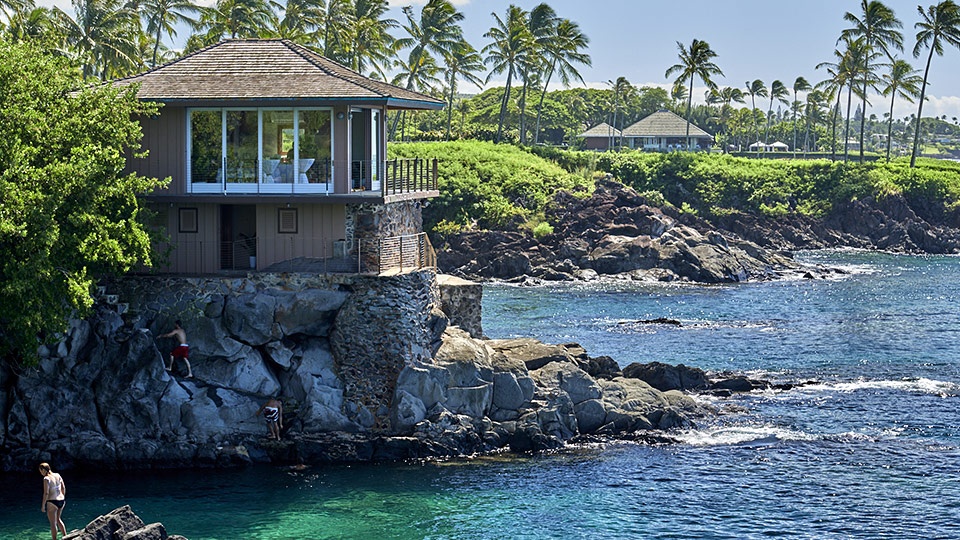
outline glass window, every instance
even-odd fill
[[[270,183],[324,183],[332,181],[332,123],[330,110],[221,109],[217,110],[192,110],[189,115],[190,129],[190,173],[192,183]]]
[[[220,110],[210,111],[199,110],[192,111],[190,116],[191,126],[191,181],[195,183],[215,183],[221,181],[220,171],[222,166],[222,114]]]
[[[299,140],[299,164],[298,169],[301,176],[301,181],[312,183],[325,183],[331,181],[332,135],[331,111],[327,110],[298,110],[300,128],[298,132]]]
[[[258,115],[256,110],[228,110],[226,116],[226,177],[228,183],[257,183],[257,173],[259,160],[257,135],[258,131]]]

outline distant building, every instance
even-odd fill
[[[591,150],[606,150],[616,144],[615,141],[621,137],[621,131],[614,128],[605,122],[593,127],[577,136],[585,140],[584,149]]]
[[[624,145],[630,148],[642,149],[650,151],[693,150],[701,150],[706,149],[713,145],[713,136],[694,124],[689,125],[689,139],[687,135],[687,121],[670,111],[660,110],[631,125],[623,130]]]

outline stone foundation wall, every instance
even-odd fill
[[[482,284],[453,276],[441,274],[436,277],[440,288],[441,302],[441,308],[448,319],[451,326],[458,326],[474,338],[479,339],[483,338],[482,319]]]

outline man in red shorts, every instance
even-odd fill
[[[174,325],[175,327],[171,332],[158,336],[162,338],[175,337],[179,344],[170,352],[170,363],[169,367],[165,366],[166,371],[171,372],[173,368],[176,359],[182,359],[186,365],[188,370],[187,378],[192,378],[192,371],[191,366],[188,360],[189,348],[186,342],[186,335],[181,325],[181,321],[177,320]]]

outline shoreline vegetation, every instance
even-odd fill
[[[792,262],[789,251],[846,247],[907,253],[960,254],[960,163],[922,158],[913,169],[906,158],[860,164],[812,160],[772,160],[699,153],[588,152],[539,147],[523,148],[475,141],[393,144],[390,152],[399,157],[447,157],[440,162],[440,195],[424,212],[425,229],[430,231],[441,271],[470,278],[520,281],[590,279],[612,275],[615,279],[678,280],[713,283],[789,277],[798,273],[809,278],[831,274],[829,269],[804,269]],[[721,266],[703,271],[704,267],[719,260]]]

